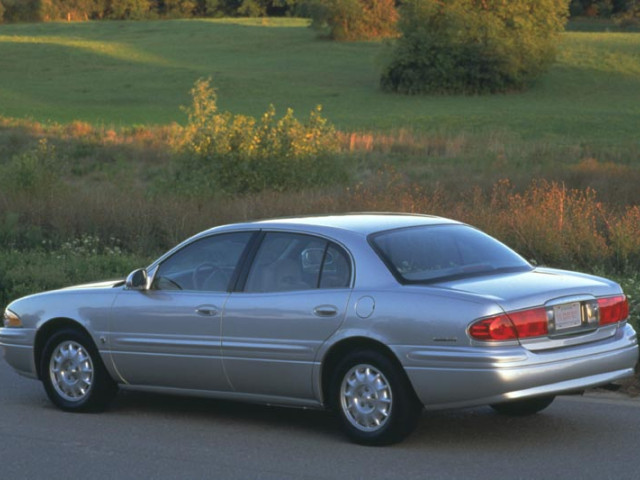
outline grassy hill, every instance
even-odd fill
[[[218,90],[221,109],[258,116],[272,102],[280,112],[291,106],[299,115],[322,103],[326,116],[341,129],[351,131],[408,129],[418,132],[511,132],[525,139],[543,139],[554,142],[583,141],[607,145],[637,141],[637,126],[640,122],[640,35],[636,33],[570,32],[564,34],[557,65],[528,92],[481,97],[445,96],[408,97],[385,94],[378,89],[378,72],[386,47],[378,43],[336,43],[317,39],[305,20],[293,19],[139,21],[0,25],[0,115],[66,123],[75,120],[108,125],[149,125],[185,121],[179,107],[188,101],[187,93],[196,78],[212,76]]]

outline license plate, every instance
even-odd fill
[[[569,304],[554,306],[554,312],[555,326],[556,330],[561,330],[580,326],[582,324],[581,311],[581,306],[579,302],[575,302]]]

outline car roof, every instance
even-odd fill
[[[458,224],[459,222],[441,217],[428,215],[385,213],[346,213],[348,214],[295,217],[269,219],[224,226],[216,229],[224,228],[245,229],[243,228],[278,229],[295,230],[300,229],[315,231],[326,229],[331,229],[347,231],[364,235],[387,230],[416,226],[443,224]]]

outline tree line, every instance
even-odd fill
[[[30,22],[63,20],[74,21],[108,19],[132,19],[249,16],[313,16],[319,7],[328,4],[339,4],[343,12],[358,12],[351,6],[355,3],[365,3],[367,10],[379,10],[388,11],[388,4],[398,7],[405,3],[403,0],[359,0],[355,1],[319,0],[0,0],[0,22]],[[572,16],[609,17],[618,16],[640,9],[640,0],[571,0],[570,12]]]
[[[299,0],[0,0],[0,21],[13,22],[31,22],[65,20],[73,21],[111,19],[135,19],[172,18],[240,16],[292,15]]]
[[[572,16],[604,17],[606,18],[624,13],[632,10],[640,4],[637,0],[572,0],[570,4],[570,12]]]

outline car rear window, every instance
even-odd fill
[[[526,271],[532,268],[530,264],[512,250],[495,239],[474,228],[464,225],[435,225],[406,228],[381,232],[370,236],[370,242],[375,250],[394,275],[403,283],[418,283],[433,282],[453,278],[517,271]]]

